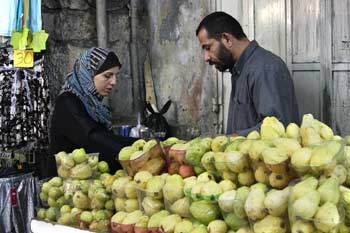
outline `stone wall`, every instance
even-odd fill
[[[174,103],[166,115],[172,125],[176,125],[177,133],[186,137],[195,136],[199,134],[215,133],[216,114],[212,112],[212,99],[215,95],[215,76],[211,67],[203,61],[203,57],[200,45],[195,35],[195,31],[200,21],[208,12],[210,7],[208,1],[183,0],[173,1],[169,0],[165,1],[153,0],[149,0],[147,10],[149,17],[149,50],[151,61],[153,80],[155,84],[155,90],[159,108],[170,98]]]
[[[203,133],[214,133],[217,115],[211,111],[212,107],[212,99],[215,95],[215,77],[211,68],[202,61],[201,49],[195,34],[195,30],[202,17],[208,13],[208,1],[186,0],[167,0],[163,1],[155,0],[137,0],[137,61],[139,74],[143,77],[143,66],[147,54],[149,55],[155,92],[158,108],[162,107],[169,98],[173,103],[166,115],[175,135],[185,138],[190,138]],[[96,8],[94,0],[43,0],[43,27],[50,34],[47,46],[46,57],[46,69],[50,82],[51,94],[53,98],[57,95],[67,73],[71,71],[74,62],[84,48],[97,46],[96,21]],[[108,46],[118,54],[123,64],[123,68],[115,89],[108,101],[112,110],[113,118],[115,125],[126,124],[136,124],[137,111],[133,98],[134,84],[137,77],[133,77],[131,66],[131,35],[130,0],[107,0]]]
[[[96,19],[96,8],[94,0],[42,0],[43,27],[49,34],[46,55],[46,69],[50,84],[51,95],[53,99],[57,96],[61,86],[64,82],[66,75],[71,71],[75,61],[83,50],[87,48],[97,46]],[[107,5],[107,19],[108,47],[115,51],[119,57],[123,66],[115,89],[108,101],[113,113],[113,119],[117,124],[129,121],[129,117],[134,115],[132,92],[132,78],[130,64],[130,22],[128,0],[112,0],[106,1]]]

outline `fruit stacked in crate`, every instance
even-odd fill
[[[339,232],[344,225],[345,213],[341,193],[338,179],[334,177],[331,177],[323,181],[319,180],[312,176],[299,180],[298,182],[292,185],[289,200],[289,205],[288,209],[291,228],[295,233],[303,230],[301,229],[309,229],[310,232],[314,232],[318,231],[323,232]]]
[[[55,155],[56,162],[58,175],[64,179],[77,179],[81,180],[90,179],[99,176],[98,166],[99,158],[99,153],[95,153],[87,154],[83,148],[79,148],[81,149],[76,149],[71,152],[73,153],[60,152]]]
[[[142,140],[144,139],[140,139],[136,141],[130,146],[124,147],[119,153],[118,157],[119,161],[123,168],[127,173],[128,175],[133,177],[138,171],[147,171],[154,175],[160,174],[165,171],[166,163],[163,151],[161,144],[158,140],[152,139],[148,141]]]
[[[207,226],[197,221],[194,226],[194,221],[191,217],[191,204],[190,197],[185,196],[184,191],[184,187],[190,179],[186,180],[177,174],[172,174],[165,173],[161,175],[153,175],[147,171],[140,171],[132,178],[135,183],[140,209],[127,214],[126,210],[118,211],[111,219],[111,224],[112,232],[122,233],[131,232],[139,233],[150,232],[195,232],[199,229],[203,232],[207,233]],[[193,210],[199,213],[204,209],[194,206]],[[208,219],[203,218],[204,221],[208,221]],[[210,206],[206,209],[210,211]],[[207,214],[202,213],[202,217]]]
[[[155,141],[151,142],[140,140],[130,147],[125,148],[124,152],[129,152],[118,156],[130,167],[123,167],[127,172],[119,171],[113,175],[101,174],[96,182],[94,178],[88,186],[101,191],[100,182],[108,194],[110,206],[116,211],[111,218],[111,231],[119,233],[144,233],[148,232],[185,233],[209,233],[243,232],[270,233],[303,232],[350,232],[348,225],[350,218],[350,179],[348,175],[350,166],[350,137],[345,140],[338,136],[326,125],[307,114],[303,118],[301,126],[291,123],[286,127],[274,117],[265,118],[259,131],[253,131],[247,137],[218,135],[211,137],[199,137],[187,142],[174,138],[166,142]],[[173,148],[183,152],[174,154],[183,164],[190,165],[193,169],[190,175],[183,176],[180,169],[172,174],[164,173],[165,162],[161,170],[159,163],[149,168],[151,160],[156,158],[153,152],[143,157],[146,143],[153,144],[158,157],[164,158],[159,149],[162,144],[164,150]],[[79,221],[93,222],[97,211],[83,210],[74,207],[79,213]],[[79,180],[81,187],[73,192],[84,193],[85,181]],[[145,165],[140,169],[130,168],[131,163],[136,163]],[[99,199],[105,196],[99,191],[95,191],[95,197]],[[90,200],[90,207],[93,198],[87,190],[87,196]],[[49,216],[55,213],[54,209],[49,212]],[[74,202],[72,195],[68,204]],[[61,211],[68,212],[68,206]],[[345,142],[349,143],[344,147]]]
[[[75,226],[86,229],[104,231],[108,231],[110,226],[109,220],[114,213],[115,206],[114,202],[111,198],[112,192],[112,185],[121,172],[114,175],[109,174],[109,165],[104,161],[99,161],[98,153],[87,154],[83,148],[72,150],[72,153],[61,152],[55,155],[57,165],[57,169],[59,177],[55,177],[42,185],[40,196],[41,201],[47,200],[48,209],[40,208],[37,214],[38,218],[48,221],[56,221],[61,224]]]
[[[46,207],[47,211],[43,208],[38,211],[38,216],[40,219],[44,219],[48,221],[56,221],[58,216],[59,210],[61,207],[65,205],[64,190],[63,182],[62,178],[58,177],[54,177],[49,180],[45,182],[41,185],[40,190],[39,197],[41,202],[41,206]]]
[[[341,196],[341,201],[344,208],[345,213],[344,214],[344,221],[340,226],[340,232],[350,232],[350,224],[349,226],[350,220],[350,189],[342,185],[340,186]]]
[[[154,176],[148,171],[138,171],[133,178],[129,176],[121,177],[114,182],[112,188],[113,192],[116,196],[114,201],[117,213],[112,217],[111,224],[112,232],[134,232],[135,228],[139,226],[139,230],[147,230],[149,218],[153,215],[164,209],[162,189],[164,182],[163,177],[159,176]]]
[[[195,140],[189,141],[191,142],[186,142],[182,140],[175,140],[173,137],[171,141],[172,143],[168,150],[166,145],[170,143],[166,141],[164,142],[163,143],[163,147],[166,152],[167,164],[167,170],[169,174],[180,174],[183,178],[195,175],[195,171],[196,167],[187,160],[185,158],[188,151],[190,151],[199,150],[204,152],[205,148],[203,147],[196,147],[195,149],[194,144]],[[211,140],[211,138],[207,139]]]

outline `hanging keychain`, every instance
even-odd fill
[[[12,152],[7,152],[8,151],[4,152],[0,152],[0,164],[1,164],[0,166],[4,168],[8,168],[13,167],[14,163],[13,159]]]
[[[10,120],[13,120],[15,118],[16,114],[17,96],[18,92],[19,93],[18,89],[20,84],[18,79],[19,71],[18,69],[17,69],[14,75],[14,78],[13,83],[11,89],[11,99],[10,116]]]
[[[29,43],[29,38],[30,32],[26,25],[27,17],[28,19],[29,4],[28,0],[20,0],[18,9],[17,18],[16,31],[13,31],[10,43],[13,47],[14,51],[14,67],[33,67],[34,63],[34,57],[33,50],[27,50]]]

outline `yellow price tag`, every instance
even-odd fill
[[[33,67],[34,65],[34,57],[33,50],[14,50],[14,67]]]

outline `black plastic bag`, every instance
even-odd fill
[[[147,103],[146,106],[147,110],[151,113],[150,115],[146,117],[144,124],[146,126],[150,129],[152,135],[156,137],[161,139],[165,139],[169,137],[170,135],[170,128],[168,123],[166,119],[163,115],[167,112],[171,104],[171,100],[168,100],[166,103],[159,112],[156,112],[152,107],[150,103]],[[156,135],[161,135],[163,136],[158,136]]]

